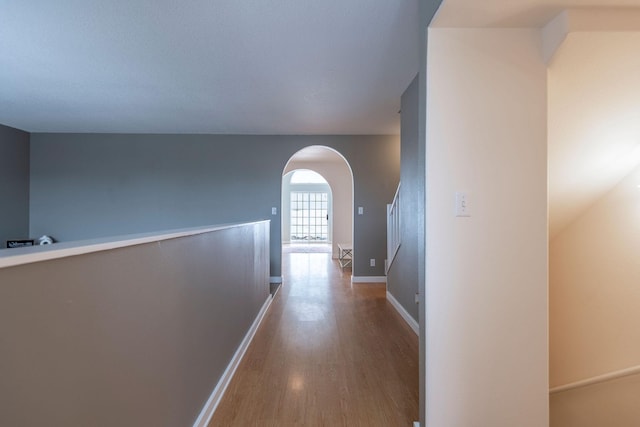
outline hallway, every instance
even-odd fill
[[[283,254],[283,271],[285,280],[225,394],[210,423],[209,427],[250,426],[270,427],[281,426],[355,426],[380,427],[411,426],[413,421],[418,419],[418,344],[416,336],[386,300],[384,284],[351,284],[349,271],[342,272],[329,253],[290,253],[286,250]]]

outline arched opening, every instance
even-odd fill
[[[349,164],[341,154],[330,148],[322,146],[311,146],[303,149],[294,154],[289,160],[283,171],[282,211],[282,237],[283,245],[290,245],[294,243],[313,242],[327,245],[327,250],[331,252],[333,258],[338,258],[338,244],[346,244],[351,245],[353,241],[353,175]],[[292,220],[292,204],[298,204],[298,208],[305,208],[305,197],[310,201],[313,196],[316,209],[309,209],[315,212],[303,213],[297,211],[298,217]],[[304,220],[300,223],[300,215],[315,215],[316,219],[307,223],[314,222],[315,234],[310,233],[311,227],[304,228]],[[323,212],[322,192],[327,192],[326,214]],[[326,225],[326,240],[322,234],[322,214]],[[294,223],[300,226],[300,233],[293,229]],[[324,184],[328,190],[322,190]],[[317,177],[319,176],[326,184]]]

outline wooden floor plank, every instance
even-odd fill
[[[416,336],[386,300],[385,284],[351,284],[348,270],[343,272],[328,253],[285,253],[283,257],[284,282],[226,392],[210,423],[209,427],[254,426],[364,426],[371,427],[410,426],[418,417],[418,344]]]

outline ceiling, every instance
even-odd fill
[[[147,0],[23,0],[0,0],[0,123],[32,132],[220,133],[227,134],[398,134],[400,97],[418,71],[418,0],[334,0],[312,1],[286,0],[193,0],[182,2]]]
[[[444,0],[431,26],[442,27],[483,28],[488,27],[543,27],[562,10],[567,8],[598,7],[614,8],[621,7],[640,7],[640,0],[480,0]]]
[[[341,163],[347,163],[343,156],[333,149],[323,146],[309,146],[300,150],[293,155],[289,161],[290,162],[318,162]]]
[[[320,1],[196,0],[181,3],[151,0],[105,1],[98,0],[20,1],[0,0],[0,123],[33,132],[227,133],[232,134],[398,134],[400,96],[418,70],[418,0],[326,0]],[[640,42],[639,33],[581,32],[568,35],[549,67],[549,168],[550,234],[554,236],[640,164],[640,82]],[[640,7],[640,0],[445,0],[432,25],[438,27],[542,27],[566,7]],[[320,152],[300,153],[300,157],[319,156]]]
[[[548,81],[549,119],[548,123],[549,197],[550,237],[555,236],[590,206],[609,191],[640,164],[640,68],[640,32],[582,32],[569,34],[549,68]]]

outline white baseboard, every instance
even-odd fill
[[[418,323],[393,296],[392,294],[387,291],[386,295],[387,299],[396,310],[410,327],[416,335],[419,335],[419,325]]]
[[[386,276],[352,276],[351,283],[386,283],[387,279]]]
[[[266,300],[233,357],[213,391],[195,422],[193,427],[206,427],[211,419],[227,388],[237,368],[254,336],[272,301],[272,297],[268,296]]]
[[[282,276],[271,276],[270,279],[270,284],[281,284],[283,283],[283,279]]]

